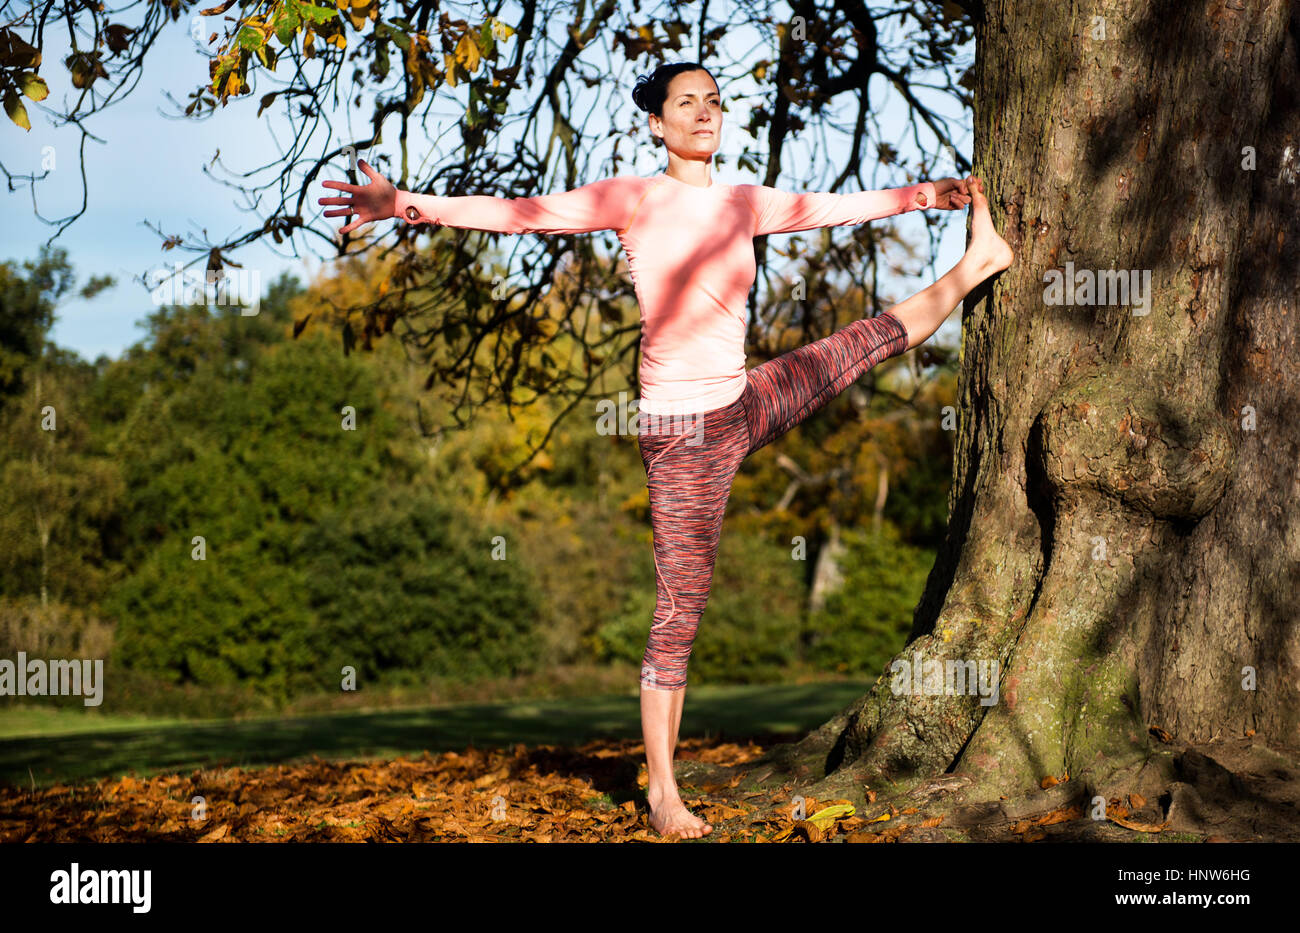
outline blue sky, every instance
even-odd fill
[[[91,275],[113,274],[119,284],[90,301],[68,299],[58,307],[51,340],[92,360],[103,353],[114,358],[144,335],[136,325],[155,309],[147,287],[134,279],[193,254],[161,251],[161,239],[144,225],[147,220],[167,233],[190,234],[205,228],[209,239],[216,242],[259,221],[237,204],[237,193],[202,171],[219,150],[222,164],[238,172],[270,162],[278,152],[272,129],[288,136],[275,104],[254,120],[260,88],[204,121],[166,119],[175,110],[163,90],[180,100],[207,77],[207,61],[191,38],[188,21],[173,24],[150,54],[143,78],[132,94],[86,124],[105,144],[87,141],[85,162],[89,192],[86,213],[54,241],[68,250],[80,284]],[[77,151],[80,135],[74,127],[55,128],[47,115],[28,102],[33,131],[26,133],[10,124],[0,129],[0,156],[11,173],[39,173],[44,146],[54,146],[55,170],[37,189],[41,215],[55,219],[75,211],[81,198]],[[30,190],[6,191],[0,233],[0,259],[30,259],[54,230],[33,216]],[[270,240],[238,251],[232,258],[259,274],[263,288],[287,269],[306,281],[321,268],[322,258],[309,256],[305,261],[274,252]],[[67,35],[48,29],[43,72],[55,101],[72,91],[63,60]],[[945,227],[934,262],[939,273],[951,266],[964,250],[965,212],[957,212]],[[720,151],[734,154],[741,150],[739,126],[747,120],[747,104],[731,101]],[[627,170],[646,176],[665,168],[660,152],[644,144]],[[928,268],[920,277],[888,281],[889,294],[896,300],[929,284],[935,276]],[[902,133],[902,109],[897,105],[879,115],[890,141]],[[809,143],[798,142],[787,151],[786,165],[803,165],[813,154]],[[714,172],[722,183],[756,182],[756,178],[729,165]],[[758,36],[728,35],[755,60],[770,55],[755,45]],[[924,251],[923,223],[908,216],[899,222]],[[621,120],[644,119],[624,92]],[[344,129],[350,116],[363,127],[364,114],[335,112],[335,128]],[[429,141],[412,140],[413,168],[423,155]],[[439,104],[449,120],[456,119],[449,100]],[[509,24],[518,19],[507,11],[501,17]],[[958,147],[969,154],[969,139]],[[636,70],[649,70],[648,58]]]

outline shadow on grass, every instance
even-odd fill
[[[636,695],[500,704],[475,704],[302,717],[203,722],[0,740],[0,782],[14,786],[41,787],[133,772],[140,776],[205,768],[276,764],[314,756],[341,759],[438,753],[473,746],[477,748],[582,744],[595,739],[640,738],[640,705]],[[692,687],[684,707],[680,737],[705,735],[740,741],[756,736],[810,731],[867,691],[869,683],[836,682],[803,685]]]

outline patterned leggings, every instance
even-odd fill
[[[791,351],[749,370],[744,393],[728,406],[701,413],[659,417],[641,412],[638,427],[640,451],[647,475],[657,582],[657,603],[642,665],[641,682],[644,687],[677,691],[686,687],[686,668],[698,625],[709,595],[722,523],[734,476],[743,460],[809,417],[875,365],[906,350],[909,336],[901,322],[888,311],[875,318],[858,320],[827,337]]]

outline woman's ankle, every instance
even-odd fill
[[[671,799],[675,798],[680,799],[680,795],[679,790],[675,783],[670,781],[666,783],[655,782],[648,785],[646,790],[647,798],[652,800],[659,801]]]

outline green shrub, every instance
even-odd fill
[[[491,537],[476,533],[467,518],[424,493],[392,492],[302,536],[296,565],[304,566],[304,597],[314,620],[304,632],[320,654],[325,677],[316,687],[337,686],[341,667],[354,666],[360,681],[402,686],[425,682],[431,676],[462,681],[530,673],[537,669],[540,645],[536,589],[520,561],[506,550],[506,560],[493,559]]]
[[[904,643],[911,628],[913,614],[935,556],[931,551],[914,548],[900,541],[898,533],[890,523],[884,522],[878,535],[869,530],[849,529],[841,537],[847,549],[842,560],[843,586],[828,594],[822,609],[810,615],[806,631],[806,659],[819,670],[850,675],[878,676]]]
[[[802,564],[791,560],[788,548],[757,536],[735,533],[724,526],[710,594],[692,650],[687,673],[689,684],[766,682],[779,679],[799,657],[800,608],[806,596]],[[648,547],[641,581],[632,587],[617,616],[598,629],[594,642],[598,658],[641,665],[653,617],[655,602],[654,566]]]
[[[282,703],[304,692],[340,689],[343,666],[355,668],[357,686],[420,684],[431,675],[467,680],[532,671],[537,656],[536,603],[528,578],[515,562],[492,560],[489,541],[473,540],[464,517],[425,493],[385,492],[300,530],[292,544],[272,543],[270,532],[214,548],[205,561],[192,561],[183,543],[160,546],[116,594],[113,608],[119,619],[117,656],[126,668],[174,685],[192,684],[233,690],[246,684]]]
[[[103,601],[104,614],[117,622],[114,659],[137,676],[139,698],[167,695],[169,686],[213,688],[220,705],[240,703],[248,690],[282,704],[305,692],[339,691],[343,666],[356,668],[357,686],[426,683],[431,674],[466,679],[519,673],[535,662],[533,585],[517,560],[492,561],[489,542],[470,535],[467,518],[443,504],[438,492],[409,482],[413,467],[396,452],[402,426],[371,362],[357,355],[345,358],[319,337],[257,350],[237,380],[222,369],[224,357],[213,352],[145,394],[123,426],[117,450],[128,484],[126,574]],[[214,324],[198,314],[192,327],[209,337]],[[195,536],[204,538],[204,560],[191,556]]]

